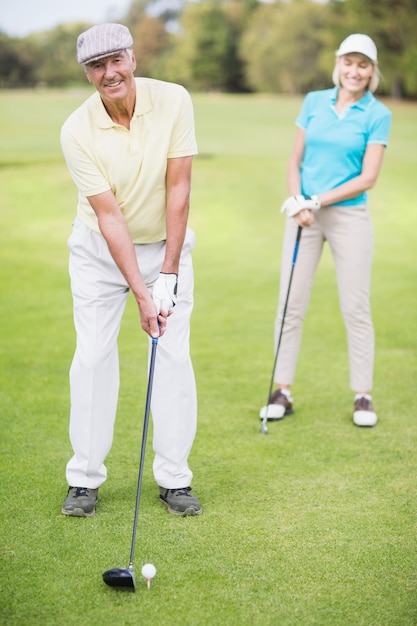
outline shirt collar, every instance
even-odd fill
[[[152,108],[152,103],[149,91],[146,84],[138,80],[140,79],[135,79],[136,85],[136,102],[133,117],[137,117],[149,112]],[[108,114],[97,91],[93,96],[95,99],[95,112],[97,125],[101,128],[111,128],[115,126],[115,124]]]
[[[365,110],[369,104],[373,101],[374,97],[372,93],[368,90],[361,99],[351,105],[351,108],[357,108]],[[339,87],[335,86],[334,88],[330,90],[330,98],[332,105],[335,105],[336,103]]]

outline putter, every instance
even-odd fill
[[[271,395],[274,381],[274,377],[281,341],[289,298],[291,285],[296,261],[297,258],[299,245],[302,231],[302,227],[298,226],[292,261],[291,270],[287,292],[283,312],[280,331],[275,356],[267,400],[265,407],[265,412],[262,419],[260,430],[261,434],[267,434],[268,430],[267,426],[268,414],[269,399]]]
[[[139,468],[136,497],[136,502],[133,526],[129,564],[127,568],[115,568],[105,571],[102,575],[103,581],[108,585],[117,589],[135,591],[135,578],[133,565],[137,525],[144,463],[147,434],[149,419],[153,380],[155,365],[156,350],[158,342],[158,338],[152,338],[152,344],[145,409],[141,450]]]

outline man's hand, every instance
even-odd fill
[[[167,315],[160,313],[157,316],[154,303],[149,292],[147,296],[137,300],[141,321],[142,329],[152,338],[156,338],[160,337],[165,333],[167,321]]]
[[[321,209],[321,204],[319,200],[317,195],[309,196],[298,195],[296,196],[291,196],[285,200],[281,208],[281,213],[285,213],[288,217],[292,217],[298,214],[301,210],[308,209],[314,211]]]
[[[152,294],[152,298],[158,315],[162,310],[166,316],[174,307],[176,303],[177,295],[178,275],[174,273],[165,273],[161,272],[153,287]]]

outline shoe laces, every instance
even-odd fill
[[[369,399],[363,396],[359,398],[358,398],[355,403],[355,410],[372,411],[372,406],[370,401]]]
[[[75,498],[79,497],[88,496],[88,488],[80,487],[70,487],[70,489],[75,489],[75,493],[74,496]]]
[[[191,497],[190,491],[191,493],[191,487],[184,487],[186,488],[171,489],[171,492],[176,495],[181,496],[187,496]]]
[[[283,393],[281,389],[276,389],[271,395],[269,401],[270,404],[281,404],[285,405],[291,403],[293,399],[291,394],[290,392],[288,396],[284,393]]]

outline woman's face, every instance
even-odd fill
[[[339,66],[339,74],[341,87],[353,95],[363,95],[367,89],[372,76],[374,72],[374,65],[368,57],[358,53],[351,53],[337,58],[337,62]]]

